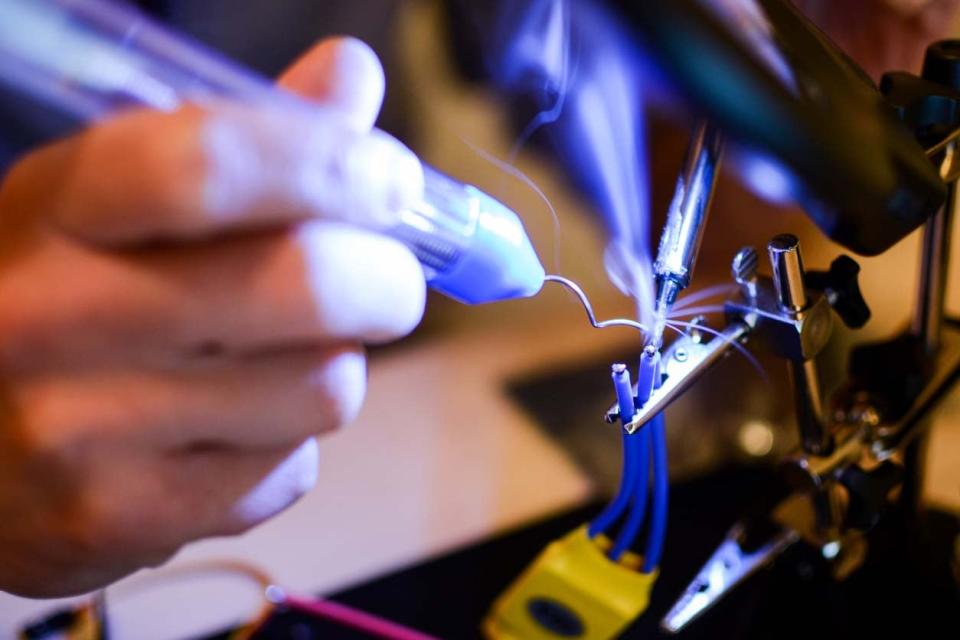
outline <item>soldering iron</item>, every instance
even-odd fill
[[[5,0],[0,5],[0,84],[80,124],[97,121],[124,107],[139,106],[171,111],[188,102],[203,102],[216,95],[250,103],[309,109],[312,105],[277,88],[272,83],[158,25],[134,10],[101,0]],[[535,295],[543,285],[545,272],[517,214],[487,193],[426,166],[424,199],[401,214],[400,222],[386,232],[407,245],[422,263],[430,287],[458,300],[473,304]]]
[[[701,122],[696,128],[692,137],[661,236],[654,268],[657,290],[655,312],[656,321],[648,342],[657,348],[660,347],[669,312],[679,293],[690,284],[696,260],[701,244],[719,168],[722,140],[720,133],[711,125]]]

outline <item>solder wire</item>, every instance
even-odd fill
[[[583,290],[574,281],[559,275],[549,274],[544,277],[545,282],[553,282],[558,283],[569,289],[577,296],[585,311],[591,325],[596,328],[600,329],[617,326],[632,328],[637,330],[645,334],[648,333],[647,327],[641,323],[624,318],[619,318],[601,321],[597,320],[590,302]]]

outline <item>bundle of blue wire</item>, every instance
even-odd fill
[[[623,430],[623,469],[619,489],[613,500],[589,526],[588,531],[591,537],[608,532],[618,521],[623,520],[609,553],[610,559],[617,561],[625,552],[633,547],[638,538],[646,517],[652,469],[652,496],[647,538],[643,556],[642,572],[649,573],[658,568],[664,544],[668,503],[668,472],[665,421],[662,414],[658,414],[653,420],[632,435]],[[622,420],[625,424],[633,416],[636,406],[642,406],[659,382],[659,354],[654,358],[646,352],[641,360],[638,381],[638,396],[634,399],[628,371],[615,368],[613,376]]]

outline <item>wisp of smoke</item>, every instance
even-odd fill
[[[639,322],[648,325],[653,321],[654,296],[650,248],[650,204],[639,56],[620,27],[590,0],[543,0],[529,2],[525,19],[517,21],[507,53],[501,59],[503,83],[520,92],[555,91],[555,101],[535,116],[517,142],[521,145],[534,129],[544,126],[570,172],[592,196],[603,216],[611,239],[605,253],[605,267],[614,285],[636,300]],[[572,73],[572,58],[576,50],[576,73]]]
[[[479,156],[521,182],[534,192],[547,208],[551,217],[553,229],[553,268],[555,272],[560,273],[561,227],[559,217],[555,208],[543,190],[528,176],[510,162],[501,160],[485,150],[465,139],[460,136],[460,140]]]

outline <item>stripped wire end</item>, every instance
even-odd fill
[[[625,364],[618,363],[612,365],[612,377],[619,410],[619,416],[622,424],[625,425],[631,423],[636,412],[636,406],[633,393],[630,374]]]
[[[618,410],[607,413],[606,422],[613,423],[619,417],[626,434],[634,434],[639,428],[642,409],[655,389],[659,387],[661,382],[660,369],[661,354],[652,344],[647,344],[643,351],[640,359],[635,396],[631,396],[631,405],[633,409],[629,414],[630,418],[625,418],[623,406],[618,397]],[[625,365],[613,365],[617,368]],[[616,372],[614,379],[616,384]]]
[[[652,343],[648,343],[644,348],[641,356],[638,374],[637,395],[638,406],[642,407],[654,390],[660,386],[659,376],[661,355],[659,349]]]
[[[553,274],[547,274],[544,279],[545,282],[553,282],[562,285],[571,291],[577,298],[583,307],[590,323],[594,328],[603,329],[616,326],[634,329],[646,334],[649,330],[646,326],[638,322],[624,318],[618,318],[600,321],[597,320],[590,302],[587,296],[578,284],[567,278]]]

